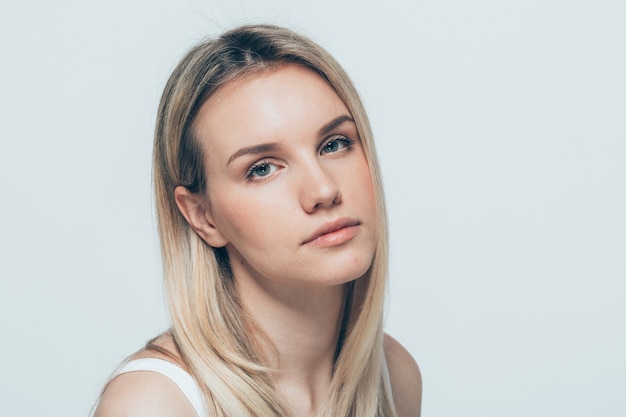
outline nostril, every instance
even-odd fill
[[[306,171],[306,175],[301,177],[302,181],[299,185],[301,188],[302,204],[306,211],[310,212],[325,208],[330,208],[342,203],[342,195],[334,176],[317,165]]]

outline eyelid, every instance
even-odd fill
[[[321,155],[325,147],[331,142],[335,141],[342,142],[346,146],[347,150],[351,150],[356,142],[354,139],[352,139],[346,135],[340,134],[336,134],[328,137],[323,140],[318,151]]]
[[[274,166],[277,170],[280,166],[275,161],[270,158],[264,158],[252,164],[247,168],[244,177],[245,181],[256,182],[262,181],[273,176],[273,173],[271,173],[266,176],[261,177],[253,175],[254,170],[260,166],[265,165],[269,165]]]

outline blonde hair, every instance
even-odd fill
[[[155,137],[153,168],[157,213],[165,281],[172,323],[171,331],[183,360],[203,391],[208,412],[212,417],[255,416],[285,416],[286,412],[271,382],[270,371],[259,356],[248,330],[255,325],[242,309],[237,296],[225,249],[211,247],[196,234],[179,211],[174,200],[174,189],[181,185],[196,193],[204,193],[206,186],[201,151],[193,132],[194,119],[201,105],[221,87],[236,79],[286,63],[303,65],[317,72],[335,91],[351,113],[363,144],[377,198],[378,242],[373,262],[366,274],[348,285],[335,364],[331,381],[330,396],[320,415],[354,417],[395,416],[383,347],[382,319],[387,277],[388,249],[387,224],[381,180],[371,129],[364,108],[352,83],[340,65],[323,49],[308,39],[289,30],[275,26],[256,25],[240,27],[229,31],[218,38],[201,43],[187,53],[170,76],[159,104]]]

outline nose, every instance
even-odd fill
[[[341,203],[342,196],[339,188],[332,174],[322,166],[316,164],[301,175],[304,175],[301,183],[301,203],[304,210],[308,213],[312,213],[323,208],[328,208]]]

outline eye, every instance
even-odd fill
[[[247,180],[253,181],[261,179],[275,172],[278,168],[276,165],[268,161],[261,161],[253,165],[249,168],[245,176]]]
[[[320,154],[335,153],[341,151],[348,151],[352,149],[354,141],[344,136],[339,136],[334,138],[333,138],[325,143],[320,150]]]

